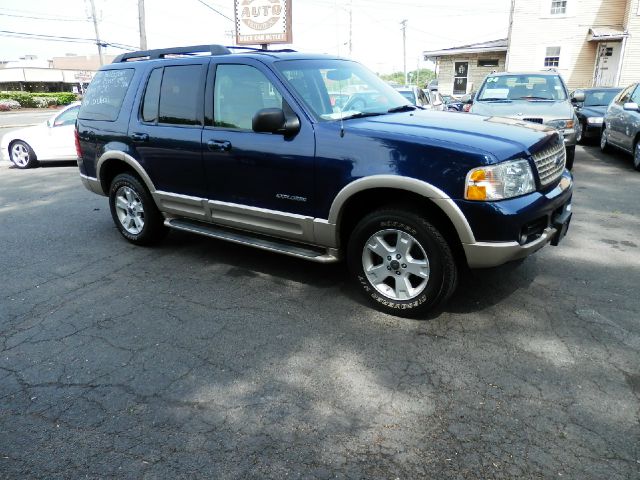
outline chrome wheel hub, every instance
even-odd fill
[[[362,254],[362,266],[367,279],[377,292],[387,298],[394,300],[412,300],[421,294],[427,285],[430,274],[430,267],[427,255],[421,244],[412,236],[406,232],[394,229],[387,229],[375,233],[366,241]]]
[[[13,145],[11,151],[12,155],[11,156],[14,163],[19,166],[23,167],[27,165],[29,161],[29,152],[26,146],[21,143]]]
[[[118,189],[115,196],[115,207],[118,218],[122,226],[129,234],[136,235],[140,234],[144,227],[144,211],[142,201],[134,190],[127,186],[123,186]]]

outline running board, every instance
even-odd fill
[[[333,263],[339,261],[339,257],[329,252],[335,249],[326,249],[318,248],[289,241],[261,235],[204,223],[183,218],[171,218],[165,220],[164,224],[169,227],[177,230],[194,233],[239,244],[279,253],[320,263]]]

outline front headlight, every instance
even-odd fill
[[[595,124],[600,125],[603,123],[603,117],[591,117],[587,118],[587,123],[591,124]]]
[[[574,127],[574,120],[572,119],[562,119],[560,120],[553,120],[546,122],[546,125],[550,126],[559,130],[568,129],[570,129]]]
[[[489,200],[499,200],[511,198],[527,194],[535,191],[535,182],[532,170],[527,160],[515,160],[489,166],[474,168],[467,175],[465,189],[465,199],[482,201]]]

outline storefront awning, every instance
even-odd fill
[[[629,35],[621,27],[593,27],[589,29],[589,34],[588,41],[593,41],[597,42],[611,40],[621,40]]]

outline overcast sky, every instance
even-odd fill
[[[349,25],[349,8],[353,12],[352,35],[353,57],[379,73],[401,71],[403,63],[401,21],[407,18],[407,69],[415,69],[422,51],[502,38],[507,36],[510,0],[331,0],[292,0],[294,48],[300,51],[348,55]],[[234,44],[229,36],[235,24],[207,7],[198,0],[145,0],[148,48],[214,43]],[[88,0],[3,0],[0,4],[0,30],[34,34],[87,38],[94,38],[93,24],[88,20],[90,13]],[[104,41],[134,46],[139,45],[137,0],[95,0],[98,12],[100,35]],[[26,54],[35,54],[42,59],[69,53],[86,54],[96,53],[96,45],[9,37],[0,32],[0,60],[15,60]],[[226,16],[233,19],[233,0],[202,0]],[[118,49],[108,48],[107,53],[122,53]]]

